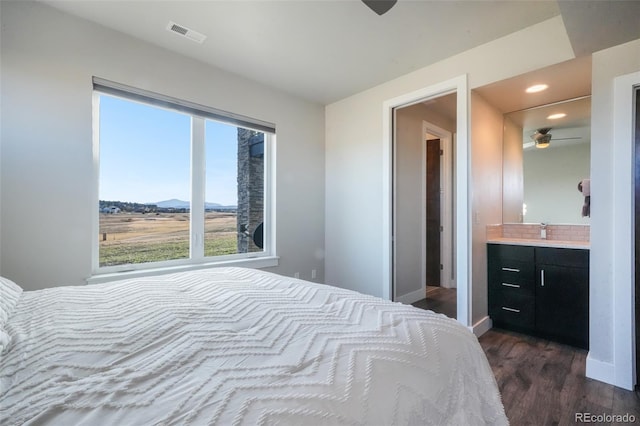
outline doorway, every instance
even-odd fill
[[[424,148],[423,153],[423,192],[421,196],[424,201],[422,206],[423,216],[423,232],[425,239],[423,243],[423,259],[425,270],[423,274],[423,280],[427,286],[448,288],[456,288],[454,268],[455,253],[454,234],[454,223],[453,219],[455,212],[453,200],[455,167],[453,159],[456,119],[456,95],[452,94],[437,99],[429,103],[426,113],[433,117],[436,113],[448,118],[451,131],[437,125],[430,121],[423,121]],[[440,118],[440,124],[446,124],[446,119]]]
[[[426,121],[423,124],[424,143],[423,174],[423,234],[425,238],[423,256],[425,292],[424,298],[411,304],[417,307],[444,314],[455,319],[457,315],[457,297],[452,265],[454,256],[452,216],[453,218],[452,188],[453,164],[451,160],[452,140],[452,133]],[[450,106],[455,104],[455,95],[450,95],[451,99],[442,98],[430,103],[431,109],[450,116],[452,129],[455,129],[455,110]]]
[[[452,166],[450,151],[452,135],[456,125],[456,94],[451,94],[439,98],[396,109],[395,113],[394,168],[395,185],[394,206],[394,226],[396,237],[394,241],[396,274],[394,282],[396,301],[411,304],[424,300],[426,295],[438,296],[441,285],[443,289],[451,287],[450,273],[452,258],[451,250],[444,248],[452,245],[451,220],[443,220],[451,215],[451,180]],[[452,305],[446,311],[449,316],[455,316],[456,299],[454,294],[449,300]],[[426,308],[442,313],[440,304]],[[438,126],[432,123],[437,120]]]
[[[444,314],[449,317],[457,318],[457,297],[452,265],[454,256],[453,243],[453,225],[452,186],[453,164],[451,160],[452,140],[452,133],[425,121],[423,125],[424,143],[423,172],[423,223],[424,247],[423,256],[425,292],[424,298],[411,304],[417,307]],[[455,110],[447,106],[446,102],[455,105],[455,95],[451,95],[451,99],[441,98],[430,104],[435,111],[446,114],[450,109],[451,127],[455,130]]]
[[[442,239],[441,234],[443,229],[441,223],[441,211],[442,201],[441,180],[440,176],[442,172],[441,161],[441,141],[438,137],[431,139],[427,139],[425,143],[426,151],[426,178],[424,183],[426,195],[425,199],[426,213],[425,217],[426,225],[425,239],[426,237],[425,283],[427,287],[441,287],[441,271],[443,267],[442,261],[443,255],[441,248]],[[434,137],[431,135],[425,135],[428,137]]]
[[[468,116],[468,103],[469,97],[466,75],[457,78],[385,101],[383,105],[384,116],[383,125],[384,174],[383,189],[384,218],[383,225],[383,270],[385,274],[383,295],[397,301],[408,294],[406,289],[398,287],[399,279],[407,270],[400,265],[411,257],[420,270],[426,269],[421,261],[421,254],[426,251],[426,245],[420,242],[426,240],[426,233],[420,233],[424,216],[420,216],[420,205],[424,199],[415,195],[398,199],[402,192],[406,190],[399,180],[407,177],[407,169],[402,166],[394,141],[397,134],[400,129],[396,120],[398,109],[426,102],[436,102],[441,98],[451,94],[455,94],[454,104],[456,117],[455,131],[458,142],[450,156],[457,167],[452,186],[452,203],[455,213],[449,213],[452,223],[454,257],[451,268],[455,273],[457,287],[456,300],[456,319],[466,327],[471,327],[470,296],[470,220],[468,191],[469,161]],[[420,236],[414,250],[403,250],[395,243],[402,238],[401,232],[411,232]],[[413,220],[405,222],[397,217],[398,213],[405,212],[412,209],[419,213]],[[419,297],[425,293],[418,287],[413,294]],[[421,134],[417,144],[424,145],[425,140]],[[414,282],[421,282],[420,276]],[[418,176],[417,182],[422,186]],[[399,204],[402,208],[396,209]]]

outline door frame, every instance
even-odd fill
[[[612,147],[615,143],[613,158],[614,171],[613,196],[614,215],[611,219],[613,226],[613,242],[615,261],[613,267],[614,285],[613,322],[614,370],[614,384],[625,389],[634,390],[636,362],[635,350],[635,309],[634,305],[635,281],[635,243],[634,232],[628,232],[634,229],[634,175],[633,164],[635,143],[634,136],[634,117],[633,96],[634,88],[640,86],[640,71],[614,78],[613,116],[614,118]],[[590,323],[598,320],[595,315],[590,315]],[[595,312],[592,305],[589,312]]]
[[[452,273],[453,262],[452,245],[453,234],[452,185],[452,164],[451,160],[452,144],[452,133],[429,122],[423,120],[422,169],[422,282],[426,284],[426,265],[428,254],[426,250],[427,209],[426,190],[427,163],[426,156],[426,135],[430,134],[440,139],[440,148],[443,152],[440,158],[440,181],[441,185],[440,220],[443,229],[440,236],[440,255],[442,266],[440,277],[440,285],[444,288],[456,288],[455,279]]]
[[[470,140],[469,136],[470,120],[470,96],[468,86],[468,75],[464,74],[458,77],[422,88],[388,100],[383,102],[382,111],[383,128],[382,141],[383,176],[382,187],[383,224],[382,229],[382,297],[390,300],[394,298],[394,259],[393,198],[395,191],[394,166],[394,114],[396,108],[411,105],[453,93],[457,93],[456,122],[456,182],[455,186],[456,224],[456,251],[455,255],[457,288],[457,321],[472,330],[471,300],[472,289],[471,282],[471,210],[469,177],[470,179]]]

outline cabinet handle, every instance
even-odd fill
[[[541,287],[544,287],[545,284],[544,271],[545,270],[541,269]]]
[[[520,311],[521,310],[517,309],[506,307],[503,306],[502,309],[506,311],[517,313],[520,313]]]
[[[520,269],[504,267],[502,267],[502,271],[515,272],[519,273],[520,271]]]
[[[503,286],[504,286],[516,288],[520,288],[520,285],[512,284],[508,283],[504,283],[504,282],[500,284]]]

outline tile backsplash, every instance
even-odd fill
[[[487,225],[486,232],[487,239],[501,238],[541,239],[541,224],[501,224],[499,225]],[[546,225],[546,240],[576,241],[590,241],[590,225]]]
[[[503,235],[503,225],[487,225],[486,230],[486,236],[488,240],[496,238],[501,238]]]

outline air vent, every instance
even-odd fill
[[[198,32],[185,27],[174,22],[170,21],[167,26],[166,29],[179,35],[187,38],[198,43],[203,43],[206,38],[206,36]]]

